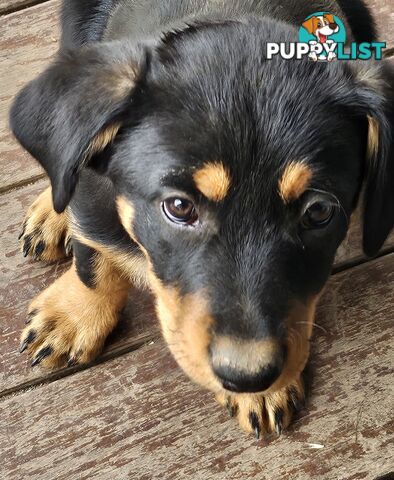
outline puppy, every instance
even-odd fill
[[[326,43],[328,37],[338,32],[339,31],[339,27],[335,21],[333,14],[325,14],[321,16],[313,16],[302,24],[302,25],[309,33],[314,35],[319,43]]]
[[[265,43],[297,41],[299,27],[308,15],[325,7],[351,25],[356,41],[371,41],[374,37],[373,22],[362,2],[324,5],[319,1],[301,2],[253,1],[176,0],[150,1],[69,0],[63,4],[61,49],[51,66],[19,93],[11,110],[11,127],[19,142],[45,167],[52,187],[41,195],[28,213],[21,238],[24,253],[48,260],[57,259],[66,239],[71,238],[74,258],[70,270],[32,301],[20,351],[27,350],[33,363],[49,367],[93,361],[116,324],[131,284],[152,289],[163,334],[177,362],[193,380],[213,391],[237,418],[242,428],[259,436],[262,432],[281,432],[304,402],[303,372],[307,362],[316,304],[329,276],[337,248],[347,234],[349,219],[365,187],[363,248],[367,255],[376,255],[394,224],[394,172],[392,131],[394,126],[393,72],[386,63],[338,62],[329,64],[266,58]]]

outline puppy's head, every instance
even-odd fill
[[[60,57],[47,71],[23,90],[12,108],[11,124],[17,138],[41,162],[52,180],[55,208],[61,212],[69,202],[82,168],[96,168],[111,179],[118,193],[117,203],[119,216],[126,231],[146,255],[150,282],[157,298],[157,309],[168,344],[180,364],[194,379],[214,390],[259,391],[279,388],[303,370],[307,357],[316,301],[328,277],[336,251],[347,232],[349,218],[365,185],[364,226],[364,249],[369,256],[377,253],[394,224],[394,171],[391,131],[394,126],[393,74],[389,66],[336,62],[331,64],[265,59],[265,41],[293,41],[298,33],[276,23],[248,18],[238,21],[200,23],[169,34],[153,46],[132,46],[120,43],[93,45]]]
[[[330,14],[325,14],[320,16],[313,16],[304,22],[302,25],[309,33],[314,35],[318,38],[321,43],[325,43],[327,37],[339,31],[339,27],[335,20],[334,15]]]

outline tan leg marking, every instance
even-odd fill
[[[61,366],[68,361],[84,363],[91,362],[100,352],[108,335],[114,328],[118,320],[119,313],[126,303],[130,283],[123,278],[115,266],[106,258],[98,253],[95,259],[94,269],[95,277],[95,288],[87,288],[79,278],[74,263],[68,271],[34,299],[29,308],[29,318],[30,322],[23,332],[21,349],[27,349],[34,362],[40,363],[46,367],[52,368]]]
[[[71,253],[69,222],[67,213],[57,214],[53,208],[52,199],[52,192],[50,187],[49,187],[41,193],[28,210],[27,214],[24,221],[22,234],[20,239],[22,252],[25,256],[29,255],[34,258],[49,262],[56,261],[63,258]]]

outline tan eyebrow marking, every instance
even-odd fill
[[[312,177],[312,170],[304,161],[293,161],[287,165],[278,184],[279,190],[279,194],[286,203],[295,200],[301,196],[309,185]]]
[[[206,164],[192,175],[197,188],[210,200],[215,201],[220,201],[224,199],[228,193],[231,183],[230,176],[227,170],[221,162],[211,162]]]

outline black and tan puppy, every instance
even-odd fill
[[[385,63],[349,62],[314,63],[307,60],[266,60],[265,43],[297,41],[298,31],[305,18],[316,11],[327,11],[342,18],[356,41],[370,41],[375,37],[372,21],[362,2],[241,0],[109,0],[64,1],[62,45],[59,54],[46,71],[22,90],[11,109],[11,126],[18,140],[44,166],[52,185],[29,210],[22,239],[25,252],[47,260],[58,258],[65,238],[72,238],[74,257],[72,268],[32,302],[20,349],[27,349],[35,364],[49,365],[91,361],[99,352],[125,304],[130,283],[150,287],[154,294],[164,336],[181,367],[196,381],[215,392],[220,402],[236,412],[242,428],[257,433],[283,430],[305,397],[302,374],[307,361],[316,303],[332,268],[335,252],[346,235],[349,219],[365,186],[364,221],[364,250],[369,256],[377,253],[394,224],[394,170],[392,132],[394,125],[393,73]]]

